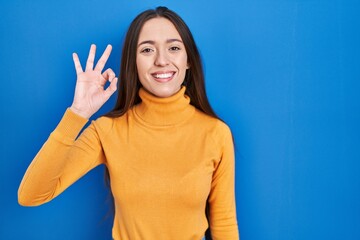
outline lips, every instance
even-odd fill
[[[157,82],[161,82],[162,83],[170,81],[174,77],[175,73],[174,71],[167,71],[165,72],[156,72],[151,74],[151,75]]]

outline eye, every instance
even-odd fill
[[[146,53],[144,54],[149,53],[153,52],[153,49],[149,48],[145,48],[141,50],[140,53]]]
[[[181,50],[179,47],[175,46],[171,47],[170,46],[169,50],[175,52]]]

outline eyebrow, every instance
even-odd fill
[[[149,44],[154,45],[155,43],[155,41],[151,40],[145,40],[138,44],[138,47],[141,45],[145,44]],[[179,39],[169,39],[165,41],[167,42],[166,43],[178,42],[182,43],[183,42]]]

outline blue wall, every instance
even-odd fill
[[[107,192],[103,180],[103,168],[99,167],[82,178],[56,199],[40,207],[24,208],[17,205],[17,188],[28,165],[72,101],[76,77],[71,55],[75,50],[84,62],[91,43],[96,43],[101,51],[109,43],[115,47],[107,65],[119,73],[121,44],[128,24],[140,11],[159,5],[165,5],[177,11],[190,26],[203,56],[206,73],[209,98],[217,112],[232,128],[237,147],[236,184],[238,218],[242,240],[360,239],[360,26],[360,1],[305,0],[261,1],[250,0],[194,1],[126,1],[122,0],[38,1],[13,0],[0,3],[0,36],[1,110],[0,213],[0,239],[68,239],[111,239],[111,219],[105,217],[108,211]],[[113,97],[99,114],[109,110],[115,101]]]

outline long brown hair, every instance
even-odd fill
[[[179,34],[184,44],[186,51],[190,68],[186,72],[184,82],[186,89],[185,94],[190,97],[190,104],[206,114],[213,117],[220,119],[213,110],[208,100],[205,89],[204,75],[201,58],[197,47],[193,37],[188,27],[179,15],[165,7],[158,7],[154,9],[147,10],[139,14],[131,23],[126,35],[122,51],[122,54],[120,70],[120,80],[118,84],[118,97],[114,108],[104,116],[112,118],[123,116],[130,108],[141,102],[141,100],[138,94],[141,84],[138,78],[138,73],[136,63],[136,54],[138,41],[141,30],[145,22],[153,18],[162,17],[167,19],[173,23]],[[108,187],[110,184],[109,172],[106,168],[105,177]],[[210,229],[208,228],[205,234],[207,240],[211,238],[210,233]],[[208,205],[207,203],[205,213],[209,222]]]
[[[120,70],[120,80],[118,84],[118,97],[114,108],[104,116],[111,117],[118,117],[123,115],[133,106],[141,102],[141,100],[138,94],[141,84],[138,78],[138,73],[136,63],[136,51],[140,32],[145,22],[153,18],[162,17],[167,19],[173,23],[183,41],[188,58],[188,63],[190,67],[186,72],[184,83],[186,86],[186,90],[185,94],[189,96],[191,100],[190,104],[208,115],[219,119],[210,105],[205,90],[204,76],[202,64],[199,52],[193,37],[188,27],[179,15],[165,7],[158,7],[154,9],[147,10],[139,14],[131,23],[126,35],[122,51],[122,54]]]

